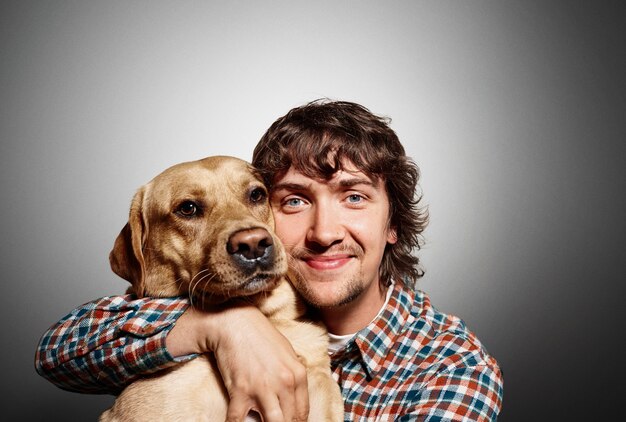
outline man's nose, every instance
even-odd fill
[[[334,208],[331,204],[323,203],[318,203],[312,216],[313,217],[307,235],[307,240],[318,244],[322,246],[330,246],[335,243],[342,240],[345,236],[345,229],[341,223],[340,212]]]

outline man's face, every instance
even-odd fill
[[[344,170],[339,171],[328,181],[309,178],[291,168],[284,176],[275,181],[271,199],[276,225],[276,231],[287,251],[293,258],[291,265],[296,288],[310,304],[320,308],[344,305],[360,297],[380,294],[379,283],[379,268],[386,244],[396,242],[396,231],[389,227],[389,201],[382,181],[374,181],[349,163],[344,163]]]

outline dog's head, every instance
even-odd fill
[[[138,190],[132,201],[128,222],[117,238],[110,256],[111,266],[114,272],[131,283],[133,292],[140,296],[188,296],[201,304],[220,303],[232,297],[246,296],[272,289],[287,270],[287,259],[282,245],[273,230],[273,219],[266,189],[249,164],[236,158],[219,156],[176,165],[166,170]]]

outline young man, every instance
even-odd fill
[[[295,286],[330,330],[332,369],[345,399],[345,420],[495,420],[502,404],[502,376],[496,362],[458,318],[440,313],[431,306],[428,296],[413,287],[422,273],[414,250],[419,248],[427,217],[416,196],[418,170],[386,122],[358,104],[344,102],[317,101],[289,111],[269,128],[255,149],[252,161],[268,185],[278,233],[291,257]],[[208,313],[189,308],[186,298],[138,300],[130,296],[104,298],[76,309],[45,333],[37,350],[36,365],[38,372],[63,389],[83,392],[116,393],[139,376],[146,375],[207,352],[214,352],[230,395],[229,420],[242,420],[251,408],[262,413],[265,421],[306,420],[308,405],[305,373],[289,344],[255,308],[241,307],[221,312]]]

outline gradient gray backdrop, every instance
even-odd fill
[[[571,420],[577,415],[603,421],[611,410],[624,414],[614,382],[624,385],[623,315],[626,220],[625,199],[625,8],[618,2],[524,1],[317,1],[313,2],[207,1],[2,1],[0,11],[0,131],[2,302],[2,412],[26,420],[94,420],[113,398],[63,392],[37,375],[32,364],[37,341],[45,329],[76,306],[97,297],[124,292],[125,284],[110,271],[106,257],[125,218],[134,190],[170,164],[214,154],[227,154],[249,159],[255,143],[270,124],[292,107],[322,96],[355,101],[393,119],[392,126],[423,171],[422,188],[433,219],[426,233],[427,246],[421,253],[428,273],[420,284],[441,310],[463,317],[501,364],[506,382],[502,421]]]

